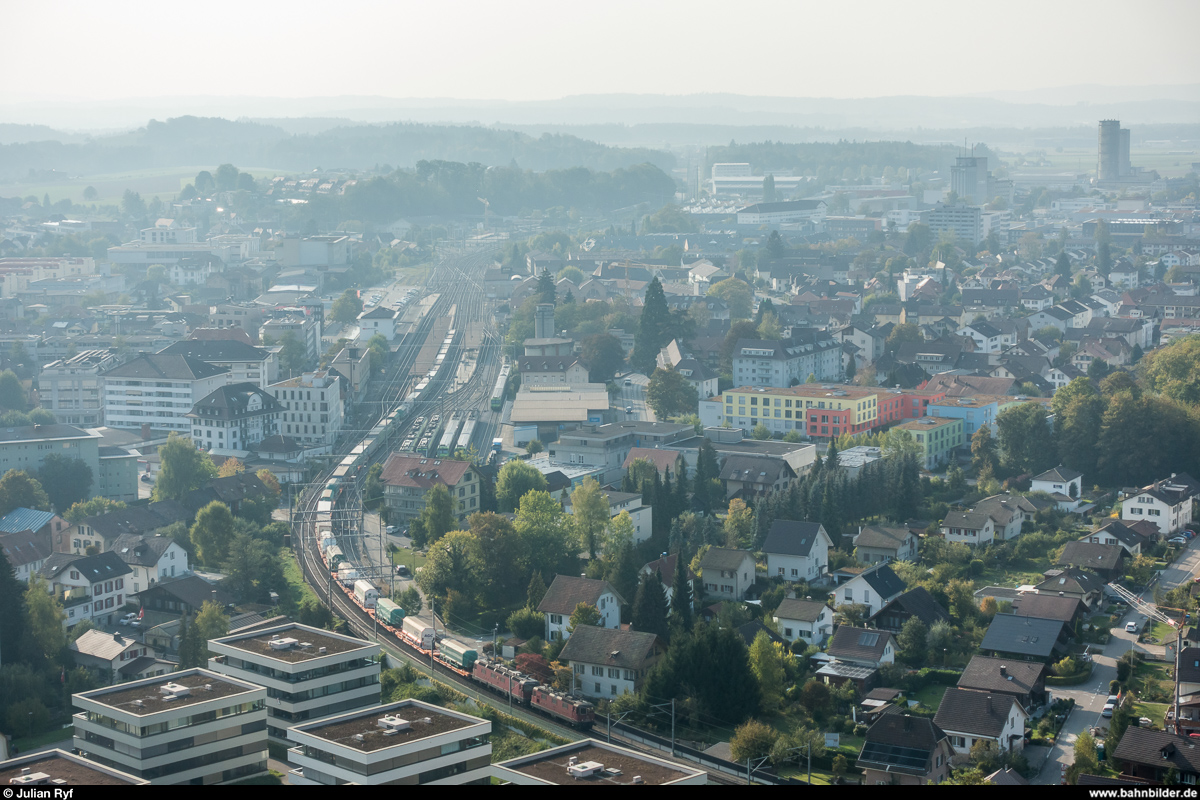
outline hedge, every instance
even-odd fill
[[[1092,664],[1088,661],[1088,669],[1070,675],[1060,676],[1050,675],[1045,678],[1045,684],[1048,686],[1071,686],[1080,684],[1085,682],[1091,677],[1092,671]]]

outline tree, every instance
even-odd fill
[[[731,372],[733,355],[740,341],[744,339],[757,340],[758,336],[757,327],[753,322],[747,319],[742,319],[733,322],[722,343],[719,355],[720,363],[720,369],[725,372]]]
[[[88,185],[83,191],[82,195],[84,200],[91,202],[93,202],[99,198],[99,194],[97,190],[94,186]]]
[[[408,615],[415,615],[419,614],[422,608],[423,604],[420,593],[416,587],[410,586],[399,596],[398,602]]]
[[[543,443],[538,439],[532,439],[527,442],[525,448],[528,454],[532,456],[543,451],[544,447]]]
[[[707,292],[707,296],[721,299],[729,306],[731,319],[736,320],[747,319],[751,318],[754,293],[750,285],[744,281],[736,278],[729,278],[711,285]]]
[[[1142,370],[1146,385],[1153,391],[1193,407],[1200,406],[1200,335],[1191,335],[1172,340],[1168,345],[1153,352],[1143,360]]]
[[[167,442],[159,448],[160,468],[153,492],[153,499],[157,501],[168,500],[182,501],[191,491],[203,487],[207,481],[214,477],[217,471],[210,458],[207,454],[197,449],[191,439],[172,432],[169,436]]]
[[[657,368],[653,373],[646,391],[646,401],[651,407],[659,420],[664,421],[671,416],[693,413],[698,409],[698,397],[696,389],[684,376],[672,369]]]
[[[382,463],[377,462],[369,468],[363,487],[363,504],[368,508],[377,508],[383,500],[384,485],[381,479],[382,469]]]
[[[448,599],[452,592],[466,599],[472,599],[477,595],[479,569],[478,542],[470,532],[456,530],[447,533],[428,549],[428,560],[417,576],[417,581],[426,596]]]
[[[214,500],[199,511],[190,532],[190,537],[198,558],[202,563],[213,566],[219,565],[228,558],[229,548],[234,536],[234,519],[227,504]]]
[[[245,472],[245,464],[235,457],[231,457],[223,461],[217,472],[217,477],[231,477]]]
[[[207,650],[207,643],[213,639],[220,638],[228,634],[229,630],[229,618],[220,604],[212,600],[208,600],[203,603],[200,611],[193,621],[192,627],[197,632],[199,640],[202,644],[203,666],[213,654]]]
[[[214,190],[215,186],[215,182],[211,173],[207,171],[200,171],[197,175],[193,183],[196,189],[202,196],[206,196]]]
[[[497,605],[508,605],[519,599],[524,589],[524,565],[529,561],[523,542],[517,533],[514,525],[504,516],[489,512],[472,514],[469,519],[469,530],[476,540],[476,549],[479,560],[479,581],[482,594]]]
[[[927,652],[928,628],[918,617],[914,616],[905,622],[898,637],[897,642],[900,648],[903,659],[912,666],[919,666],[925,663]]]
[[[28,633],[38,652],[50,662],[57,661],[66,644],[65,626],[66,614],[59,599],[50,593],[50,588],[46,581],[40,574],[34,573],[30,577],[24,596],[24,604],[27,616]],[[6,659],[13,660],[12,650]],[[5,609],[5,614],[11,613],[10,609]]]
[[[270,490],[277,496],[281,495],[282,489],[278,479],[270,469],[266,468],[262,468],[255,473],[256,477]]]
[[[17,375],[11,369],[5,369],[0,374],[0,409],[7,411],[25,411],[27,406],[25,392]]]
[[[954,629],[952,625],[944,620],[939,620],[930,627],[927,642],[929,652],[932,657],[936,657],[940,652],[942,660],[941,665],[945,667],[946,659],[946,652],[953,643]]]
[[[1097,448],[1105,402],[1088,378],[1081,376],[1056,392],[1052,402],[1052,408],[1055,414],[1054,439],[1060,462],[1066,466],[1092,476],[1097,474],[1099,453]]]
[[[751,435],[753,439],[763,441],[768,440],[772,438],[772,434],[769,428],[764,423],[758,423],[751,429]]]
[[[1066,775],[1069,785],[1076,785],[1079,775],[1086,774],[1099,774],[1099,760],[1095,740],[1090,731],[1085,729],[1077,737],[1074,744],[1074,762],[1068,769]]]
[[[540,573],[535,571],[532,576],[527,591],[527,597],[526,608],[535,609],[539,606],[547,591],[547,587]]]
[[[181,616],[179,637],[180,641],[178,653],[180,668],[185,669],[206,666],[206,661],[203,656],[203,650],[199,636],[199,632],[193,624],[189,624],[189,615],[185,613]]]
[[[233,164],[222,164],[217,169],[214,176],[215,181],[215,185],[218,191],[231,191],[236,190],[239,171]]]
[[[560,503],[546,491],[529,491],[521,498],[514,525],[524,551],[528,569],[544,575],[550,575],[577,570],[579,546],[570,517],[565,514]]]
[[[140,219],[145,217],[147,213],[146,205],[139,193],[131,189],[126,189],[123,194],[121,205],[123,213],[128,217],[136,219]]]
[[[1060,252],[1056,260],[1055,268],[1055,272],[1064,278],[1069,279],[1072,273],[1072,262],[1065,250]]]
[[[280,340],[281,348],[279,355],[279,361],[280,369],[287,373],[289,377],[303,371],[308,361],[308,355],[305,347],[297,338],[291,330],[284,332]]]
[[[581,359],[588,368],[590,381],[596,383],[604,383],[611,379],[616,372],[621,369],[625,362],[625,352],[619,340],[607,333],[600,333],[585,338],[582,343]]]
[[[734,549],[747,547],[752,541],[754,530],[753,512],[741,498],[735,498],[730,501],[724,525],[725,546]]]
[[[608,501],[605,495],[601,492],[599,484],[594,478],[588,477],[582,483],[570,496],[572,511],[577,531],[580,535],[591,559],[596,558],[604,532],[610,518]]]
[[[659,279],[655,276],[647,287],[642,311],[635,336],[634,348],[630,356],[630,364],[638,373],[649,374],[654,369],[657,356],[662,347],[666,346],[674,336],[671,330],[672,317]]]
[[[1096,225],[1094,236],[1096,255],[1096,269],[1102,275],[1107,276],[1112,268],[1111,243],[1111,235],[1106,220],[1099,220]]]
[[[1017,473],[1037,472],[1046,464],[1048,453],[1047,443],[1050,439],[1046,410],[1042,403],[1028,402],[1004,410],[997,415],[997,435],[1001,456],[1001,463],[1007,468]]]
[[[972,468],[980,472],[986,467],[994,471],[996,464],[996,443],[992,436],[990,426],[986,423],[982,423],[972,436],[971,441]]]
[[[635,630],[657,634],[665,641],[669,636],[666,599],[662,587],[661,576],[642,573],[631,609],[631,623]]]
[[[572,634],[576,628],[581,625],[593,626],[594,627],[599,626],[601,622],[601,616],[597,607],[591,604],[584,602],[579,602],[569,617],[567,631]]]
[[[760,693],[760,708],[765,713],[777,713],[780,709],[783,697],[784,670],[782,648],[773,642],[765,630],[759,630],[749,650],[750,666],[758,681]]]
[[[735,729],[734,733],[730,740],[731,759],[739,763],[754,761],[769,756],[779,736],[778,732],[769,726],[756,720],[752,719]]]
[[[923,341],[923,337],[917,325],[913,323],[903,323],[893,327],[885,342],[885,348],[887,353],[894,354],[903,343],[919,343]]]
[[[330,316],[334,321],[347,324],[355,322],[358,316],[363,310],[363,305],[357,291],[353,289],[347,289],[332,303]]]
[[[23,471],[11,469],[0,479],[0,516],[5,515],[17,508],[28,508],[38,510],[50,510],[50,501],[40,482]]]
[[[532,608],[524,607],[513,612],[506,620],[505,624],[507,628],[515,636],[527,640],[535,637],[544,635],[545,629],[545,616],[541,613]]]
[[[55,509],[62,513],[74,504],[87,498],[93,479],[91,468],[80,459],[53,453],[45,456],[42,465],[38,471],[38,478]]]
[[[772,203],[776,201],[776,189],[773,174],[769,173],[763,178],[763,203]],[[777,234],[777,231],[772,231],[772,234]]]
[[[692,597],[691,584],[688,578],[688,569],[683,552],[676,553],[670,608],[670,621],[675,628],[686,631],[691,629],[692,623]]]
[[[420,546],[430,546],[455,527],[455,518],[453,512],[453,501],[446,486],[440,482],[435,484],[425,495],[425,504],[418,519],[420,523],[421,541],[416,543]]]
[[[286,589],[286,581],[275,550],[267,541],[253,538],[245,533],[237,533],[232,539],[227,560],[221,566],[227,577],[221,586],[243,602],[265,603],[270,601],[270,592]]]
[[[915,222],[908,225],[903,250],[907,255],[915,257],[929,250],[933,244],[932,232],[928,225]]]
[[[555,282],[547,269],[543,269],[542,273],[538,276],[537,285],[533,296],[539,304],[547,304],[554,305],[557,299]]]
[[[500,470],[497,477],[496,494],[498,510],[502,512],[512,512],[517,509],[523,497],[530,491],[546,491],[548,485],[544,475],[526,462],[519,459],[514,459],[507,462]]]

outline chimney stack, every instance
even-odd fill
[[[985,704],[986,712],[990,715],[993,711],[992,704],[992,700],[991,696],[987,696],[986,699],[986,706]]]
[[[1007,669],[1006,665],[1001,665],[999,669],[1001,676],[1006,676],[1007,674]]]

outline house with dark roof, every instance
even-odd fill
[[[726,600],[742,600],[755,581],[755,563],[753,555],[750,551],[712,547],[703,556],[700,563],[702,581],[705,593],[710,596]]]
[[[878,613],[881,609],[906,591],[905,584],[885,562],[861,572],[837,587],[836,591],[832,593],[835,608],[848,604],[858,604],[866,607],[866,614],[868,618]]]
[[[25,530],[26,531],[0,533],[0,549],[4,554],[16,578],[23,583],[27,583],[31,575],[39,571],[52,551],[52,541],[50,533],[46,531],[36,532]]]
[[[822,646],[833,629],[834,617],[832,609],[823,602],[810,599],[785,598],[776,609],[773,616],[774,621],[787,641],[794,642],[799,639],[808,644]]]
[[[761,620],[755,619],[738,626],[734,629],[743,640],[748,648],[752,646],[759,633],[765,633],[772,644],[778,644],[785,647],[789,644],[777,631],[763,624]]]
[[[1168,772],[1173,770],[1177,775],[1179,783],[1185,785],[1195,785],[1200,777],[1200,748],[1193,737],[1130,725],[1110,757],[1120,766],[1121,776],[1145,780],[1161,785]]]
[[[168,500],[150,503],[147,507],[132,506],[87,518],[67,529],[55,544],[55,551],[82,554],[91,546],[103,551],[109,550],[117,538],[126,534],[150,534],[176,522],[190,523],[191,515],[179,502]]]
[[[767,576],[780,577],[789,582],[803,581],[811,583],[823,580],[828,570],[828,552],[832,545],[832,540],[820,523],[788,520],[774,520],[763,544],[762,551],[767,560]]]
[[[1059,620],[1063,622],[1069,630],[1075,630],[1077,622],[1083,621],[1087,613],[1087,609],[1079,598],[1063,595],[1026,592],[1019,593],[1011,599],[1011,613],[1016,616],[1023,616]]]
[[[674,578],[678,553],[663,556],[642,566],[639,571],[639,575],[653,576],[657,574],[661,577],[661,585],[669,607],[674,595]],[[692,592],[693,608],[695,604],[696,590],[699,581],[698,576],[691,570],[690,566],[685,566],[687,581]]]
[[[765,497],[788,489],[796,479],[796,473],[786,460],[768,456],[746,455],[728,455],[724,462],[719,476],[724,486],[727,500],[736,497],[751,503],[756,499]]]
[[[876,629],[860,628],[843,625],[838,627],[828,645],[826,651],[828,655],[836,660],[857,665],[877,668],[885,664],[894,663],[898,647],[895,637],[889,632]]]
[[[273,395],[251,383],[238,383],[220,387],[199,401],[186,416],[192,420],[192,440],[198,449],[215,455],[246,456],[266,438],[279,433],[279,418],[284,407]]]
[[[1118,520],[1110,520],[1097,529],[1081,537],[1080,541],[1103,545],[1120,546],[1131,558],[1142,553],[1142,544],[1145,538],[1128,525]],[[1138,525],[1147,523],[1140,522],[1133,524]],[[1157,525],[1154,530],[1157,534]]]
[[[187,416],[197,403],[228,381],[229,370],[189,356],[161,354],[141,355],[104,373],[105,391],[105,423],[113,428],[139,430],[147,423],[155,429],[174,431],[189,437],[193,426]],[[155,391],[165,393],[170,399],[156,401],[155,418],[146,418],[144,386],[155,386]]]
[[[957,682],[959,688],[980,692],[1010,696],[1017,700],[1026,711],[1031,713],[1046,702],[1045,678],[1048,672],[1047,666],[1040,662],[996,658],[980,655],[974,655]]]
[[[70,627],[85,619],[97,625],[111,625],[124,611],[124,606],[129,594],[125,579],[132,570],[113,552],[104,552],[89,557],[53,552],[45,561],[40,571],[41,576],[46,579],[49,591],[61,601],[66,612],[66,626]]]
[[[914,532],[906,528],[900,528],[872,525],[860,528],[859,532],[854,538],[853,543],[857,560],[861,564],[872,564],[894,560],[917,561],[919,538]]]
[[[656,634],[616,628],[605,628],[581,625],[571,635],[559,656],[559,660],[569,664],[574,675],[575,688],[590,698],[614,698],[627,693],[637,693],[646,675],[665,651]]]
[[[1065,545],[1062,554],[1056,561],[1056,566],[1073,567],[1088,570],[1095,573],[1105,581],[1111,581],[1124,575],[1125,550],[1121,546],[1078,541],[1071,541]]]
[[[248,335],[244,338],[192,338],[174,343],[159,351],[158,355],[181,356],[198,360],[227,371],[227,380],[232,384],[247,382],[262,388],[278,379],[278,357],[275,351],[268,348],[251,346]]]
[[[224,607],[232,606],[236,599],[217,584],[210,583],[197,575],[185,576],[163,580],[140,592],[138,596],[145,615],[142,626],[148,629],[167,621],[180,618],[184,614],[193,615],[199,612],[205,602],[212,601]]]
[[[940,606],[931,594],[924,587],[917,587],[902,594],[882,607],[870,620],[875,627],[898,634],[908,620],[915,617],[920,620],[927,628],[940,621],[949,622],[950,618],[948,612]]]
[[[124,533],[113,542],[111,551],[115,553],[131,568],[130,587],[131,593],[137,593],[165,578],[177,577],[191,573],[187,552],[172,538],[160,535],[150,536]]]
[[[1001,751],[1022,751],[1024,742],[1024,722],[1029,716],[1018,700],[1010,695],[954,687],[947,689],[939,706],[934,721],[950,738],[951,743],[957,752],[968,753],[977,740],[991,742]]]
[[[868,729],[856,763],[863,772],[863,785],[886,785],[915,786],[940,784],[950,776],[950,760],[955,754],[947,736],[933,720],[901,713],[897,708],[881,715]]]
[[[68,646],[72,652],[76,665],[87,668],[98,674],[103,683],[112,683],[121,680],[119,670],[137,659],[151,656],[151,652],[145,644],[132,637],[125,636],[120,633],[108,633],[95,629],[86,631]]]
[[[275,493],[262,482],[253,472],[245,471],[234,475],[210,479],[202,488],[190,491],[184,500],[184,505],[193,515],[211,502],[218,501],[228,506],[234,515],[240,514],[242,502],[247,500],[268,499],[276,499]]]
[[[1073,511],[1078,508],[1082,494],[1082,473],[1077,471],[1066,468],[1061,465],[1033,477],[1031,487],[1032,491],[1042,491],[1048,493],[1055,501],[1060,510]]]
[[[1062,620],[1051,620],[1032,617],[1021,617],[1009,614],[997,614],[990,624],[980,645],[980,650],[995,657],[1040,661],[1045,662],[1059,658],[1068,651],[1068,632]]]
[[[616,628],[620,626],[621,608],[626,602],[608,581],[564,575],[557,575],[536,609],[546,617],[546,640],[568,639],[572,634],[568,629],[571,615],[580,603],[594,606],[600,613],[600,628]]]
[[[400,520],[392,524],[407,524],[424,510],[426,493],[439,483],[447,488],[455,502],[454,515],[461,519],[479,510],[479,475],[470,462],[450,459],[433,459],[393,451],[388,457],[380,477],[384,487],[384,500],[393,519]]]
[[[1200,483],[1186,473],[1174,473],[1168,478],[1160,480],[1124,498],[1121,508],[1121,520],[1125,522],[1148,521],[1158,526],[1161,535],[1168,536],[1177,533],[1192,522],[1194,501],[1200,496]]]
[[[1071,567],[1060,569],[1051,569],[1044,572],[1044,580],[1035,587],[1040,594],[1055,594],[1061,597],[1074,597],[1082,601],[1088,609],[1095,609],[1103,600],[1102,590],[1105,582],[1093,572]]]

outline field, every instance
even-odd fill
[[[146,201],[156,196],[167,201],[175,196],[203,170],[214,171],[217,165],[202,166],[186,166],[158,169],[151,169],[87,176],[76,176],[56,182],[37,181],[0,184],[0,196],[17,197],[35,196],[40,202],[45,194],[49,194],[52,202],[68,199],[77,204],[119,204],[126,188],[138,191]],[[285,171],[259,167],[251,167],[240,170],[252,174],[257,178],[272,177]],[[93,186],[99,194],[97,201],[85,201],[82,192],[89,186]]]
[[[1146,170],[1157,170],[1161,177],[1181,177],[1192,171],[1191,164],[1200,160],[1200,150],[1189,149],[1186,145],[1173,148],[1131,148],[1130,161],[1134,167],[1140,167]],[[1096,168],[1097,154],[1095,148],[1065,148],[1060,152],[1054,149],[1043,150],[1048,165],[1036,168],[1017,167],[1012,169],[1021,172],[1030,172],[1044,170],[1049,173],[1069,171],[1080,172],[1094,172]]]

